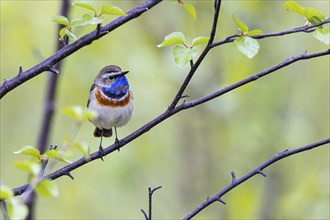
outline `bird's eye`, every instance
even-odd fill
[[[112,80],[114,79],[114,76],[109,76],[109,79]]]

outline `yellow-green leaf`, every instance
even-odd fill
[[[59,16],[54,16],[50,18],[50,20],[59,24],[66,25],[64,26],[69,26],[69,22],[67,18],[61,15],[57,15]]]
[[[86,26],[88,23],[82,18],[76,18],[75,20],[74,18],[71,22],[70,26],[73,27],[77,27]]]
[[[127,15],[122,9],[116,6],[111,6],[113,7],[108,6],[104,5],[106,6],[103,6],[101,10],[101,14],[107,14],[112,15],[123,16]]]
[[[243,22],[234,16],[234,14],[232,14],[232,17],[236,25],[242,33],[247,33],[249,30],[248,26],[243,23]]]
[[[0,200],[5,200],[11,198],[14,194],[12,189],[7,186],[3,184],[0,184]]]
[[[175,61],[175,63],[182,67],[188,63],[191,60],[198,55],[196,49],[192,48],[189,48],[181,46],[175,46],[173,49],[173,54]]]
[[[88,24],[99,24],[103,22],[103,18],[101,17],[95,17],[89,14],[84,14],[83,16],[83,20]]]
[[[195,19],[197,18],[197,14],[194,6],[191,4],[184,3],[183,5],[185,9],[192,18]]]
[[[252,30],[246,33],[248,34],[245,35],[249,36],[253,36],[263,34],[263,31],[259,29],[256,29]]]
[[[324,20],[325,20],[325,16],[319,11],[317,9],[311,8],[305,8],[304,11],[304,16],[311,24],[315,24],[319,23]]]
[[[77,142],[76,142],[72,144],[72,146],[78,149],[83,155],[85,159],[85,160],[89,160],[90,158],[90,148],[88,144],[84,142],[79,142],[81,141]]]
[[[68,28],[64,27],[60,29],[59,34],[62,39],[66,34],[65,30]]]
[[[46,154],[49,158],[58,160],[62,162],[68,163],[72,163],[73,162],[67,159],[66,158],[66,153],[57,149],[51,149],[53,150],[49,150],[45,152],[45,156]]]
[[[30,160],[26,160],[22,161],[19,161],[15,163],[15,167],[22,170],[26,171],[31,174],[35,176],[35,175],[39,174],[39,173],[41,170],[41,165],[38,163],[34,161]]]
[[[40,155],[40,151],[37,149],[31,146],[27,145],[28,146],[25,146],[19,150],[14,152],[16,154],[25,155],[29,155],[34,157],[34,159],[38,159]]]
[[[288,1],[284,3],[283,6],[285,9],[296,13],[301,15],[304,16],[304,7],[301,6],[298,2],[294,1]]]
[[[209,37],[199,36],[201,37],[197,37],[192,40],[192,47],[205,43],[209,41]]]
[[[181,32],[174,32],[170,34],[165,37],[163,42],[160,44],[156,46],[158,47],[164,47],[173,45],[178,44],[185,45],[185,37],[183,33]]]
[[[76,2],[78,3],[73,3],[72,5],[84,8],[90,10],[94,11],[96,14],[96,11],[92,4],[91,4],[84,2],[85,3],[81,2]]]
[[[28,214],[28,209],[26,205],[22,203],[20,199],[16,197],[13,197],[9,199],[7,208],[8,212],[9,219],[26,219],[26,217]]]
[[[64,31],[69,38],[73,40],[76,40],[76,37],[70,30],[66,29]]]
[[[313,37],[322,42],[325,44],[329,45],[330,31],[330,29],[328,28],[326,28],[320,27],[316,29],[313,33]]]
[[[238,50],[249,58],[251,59],[252,58],[258,53],[260,47],[258,41],[250,37],[245,36],[237,38],[234,42],[235,47],[236,46]]]
[[[36,185],[35,189],[34,189],[37,194],[44,197],[50,197],[50,196],[54,197],[58,197],[59,194],[57,186],[52,180],[48,179],[43,179]]]

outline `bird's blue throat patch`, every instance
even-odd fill
[[[124,76],[120,76],[122,77],[117,78],[111,85],[110,87],[102,87],[102,92],[108,97],[114,99],[119,99],[123,97],[129,90],[129,84],[126,77]]]

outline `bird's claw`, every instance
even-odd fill
[[[101,160],[104,161],[103,158],[103,156],[105,156],[104,150],[102,146],[99,146],[99,151],[98,152]]]

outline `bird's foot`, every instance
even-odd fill
[[[104,150],[102,146],[99,146],[99,150],[98,153],[100,157],[101,160],[104,161],[103,158],[103,156],[105,156]]]
[[[117,150],[120,151],[119,142],[119,140],[116,136],[115,143],[117,146]]]

